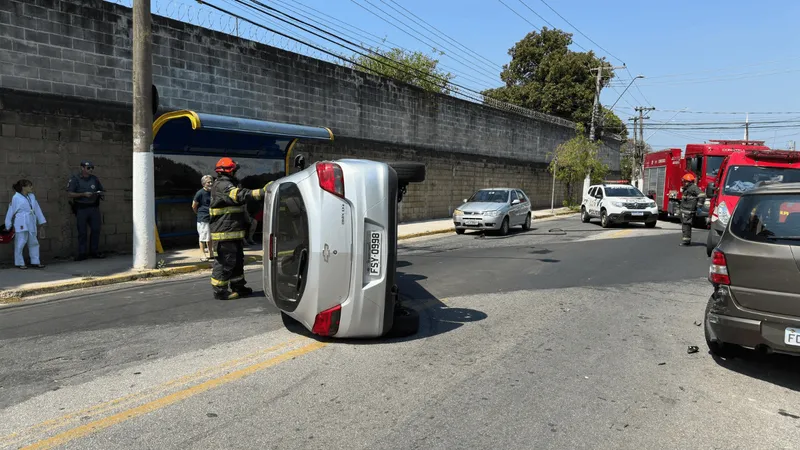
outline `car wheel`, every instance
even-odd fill
[[[426,177],[426,168],[425,164],[416,162],[389,162],[388,165],[394,169],[397,174],[399,183],[402,184],[423,182]]]
[[[586,210],[585,207],[582,207],[581,210],[581,221],[584,223],[589,223],[591,219]]]
[[[607,213],[605,209],[604,208],[601,212],[601,227],[606,228],[610,227],[610,222],[608,218]]]
[[[708,321],[708,315],[710,308],[710,301],[706,308],[703,321],[704,329],[704,334],[707,346],[712,355],[724,358],[730,358],[736,356],[737,346],[719,341],[720,340],[712,340],[710,333],[710,325]]]
[[[650,222],[645,222],[645,227],[650,228],[655,228],[657,223],[657,221],[652,221]]]
[[[455,230],[456,234],[461,235],[465,233],[465,229],[457,228]]]
[[[711,257],[714,247],[712,243],[712,236],[713,230],[709,230],[707,236],[706,246],[707,254],[708,257]]]
[[[385,337],[392,338],[412,336],[418,332],[420,319],[419,312],[413,309],[402,306],[400,306],[395,309],[392,328],[385,335]]]
[[[531,216],[530,212],[527,216],[525,221],[523,225],[522,224],[522,229],[525,231],[529,231],[531,228]]]
[[[500,230],[500,234],[504,236],[508,234],[509,232],[509,218],[505,217],[502,222]]]

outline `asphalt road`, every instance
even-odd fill
[[[141,282],[93,293],[82,292],[31,305],[0,309],[0,448],[227,448],[451,449],[456,448],[791,448],[800,436],[799,362],[791,358],[748,355],[727,361],[713,359],[705,350],[700,322],[710,287],[706,278],[705,231],[695,231],[696,247],[680,248],[678,226],[667,223],[653,230],[635,226],[608,230],[570,218],[535,222],[535,230],[506,237],[467,235],[433,236],[402,243],[400,256],[401,292],[408,302],[423,311],[420,334],[407,339],[372,341],[322,341],[286,330],[277,314],[259,297],[229,302],[213,301],[206,278],[188,278],[167,282]],[[258,272],[247,273],[253,287],[259,289]],[[700,353],[687,354],[688,345],[699,345]]]

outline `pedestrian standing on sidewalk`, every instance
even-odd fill
[[[195,194],[192,205],[193,210],[197,216],[197,230],[199,237],[199,244],[202,255],[201,261],[207,261],[214,258],[210,229],[210,217],[209,210],[211,199],[211,188],[213,184],[213,177],[209,175],[204,175],[201,179],[202,188]],[[206,247],[208,250],[206,256]]]
[[[44,268],[40,261],[40,248],[38,236],[45,237],[44,228],[38,229],[47,222],[33,191],[33,184],[30,180],[21,179],[12,186],[16,193],[12,198],[5,220],[5,227],[10,230],[13,225],[15,232],[14,242],[15,248],[15,266],[21,269],[27,269],[22,249],[27,245],[31,266],[35,268]]]
[[[76,261],[86,260],[87,254],[88,228],[91,228],[91,238],[88,255],[94,258],[105,258],[102,254],[98,252],[100,233],[102,219],[99,207],[104,191],[99,179],[94,174],[94,165],[89,161],[82,161],[80,176],[73,176],[69,181],[67,190],[72,201],[73,211],[77,218],[78,238],[79,249]]]

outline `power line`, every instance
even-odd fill
[[[607,54],[620,62],[624,65],[626,63],[619,58],[615,56],[610,52],[598,44],[590,38],[579,29],[571,23],[563,16],[554,9],[547,3],[543,0],[539,0],[544,4],[552,11],[557,15],[580,34],[588,40],[597,47],[602,50]]]
[[[508,5],[502,0],[498,0],[498,1],[515,14],[521,18],[526,22],[532,26],[535,30],[540,31],[542,31],[540,29],[526,18],[520,14],[515,10]]]
[[[363,9],[411,37],[420,42],[433,48],[437,48],[437,45],[424,41],[408,32],[406,30],[387,20],[383,17],[360,3],[356,0],[350,0]],[[456,55],[447,55],[454,60],[458,61],[466,67],[474,70],[478,70],[481,68],[476,66],[472,63],[463,61],[462,59],[456,57]],[[390,17],[393,16],[368,0],[363,0],[375,9]],[[402,24],[411,30],[423,37],[427,37],[420,33],[399,20],[398,23]],[[491,77],[497,77],[496,73],[485,71],[485,69],[481,72]],[[442,48],[447,48],[447,46],[438,45]]]
[[[446,34],[424,20],[395,1],[393,0],[388,0],[395,4],[424,23],[429,26],[434,30],[438,32],[443,36],[447,38],[452,42],[477,56],[496,67],[502,69],[502,65],[500,65],[486,58],[482,55],[470,49],[454,39],[453,39]]]

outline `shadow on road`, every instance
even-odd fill
[[[800,357],[780,354],[766,355],[755,351],[744,349],[738,349],[734,358],[725,359],[712,355],[716,363],[725,368],[743,375],[778,385],[782,387],[796,391],[800,391]]]
[[[487,318],[486,314],[480,311],[466,308],[455,308],[449,307],[443,302],[420,285],[419,281],[426,280],[427,276],[405,272],[397,271],[396,281],[399,289],[400,301],[406,306],[414,309],[420,313],[420,320],[419,331],[412,336],[392,338],[366,339],[341,339],[321,337],[313,334],[300,324],[287,324],[287,328],[293,332],[321,342],[369,345],[411,341],[435,336],[449,332],[459,328],[465,323],[481,321]],[[412,263],[402,260],[397,263],[397,268],[410,267]]]

